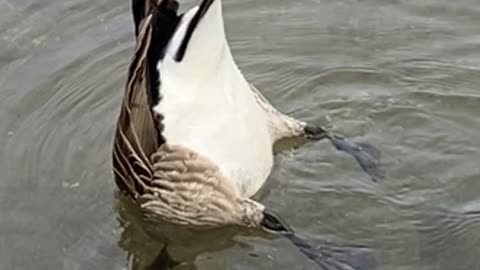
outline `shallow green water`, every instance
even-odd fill
[[[311,143],[277,156],[275,168],[261,197],[262,202],[274,208],[299,231],[312,240],[367,245],[373,248],[381,270],[465,270],[480,269],[479,251],[480,237],[480,78],[480,7],[476,0],[447,1],[339,0],[224,0],[226,27],[234,55],[245,74],[280,109],[302,119],[330,125],[358,141],[367,141],[381,148],[387,179],[377,184],[371,183],[349,156],[336,152],[328,142]],[[121,227],[117,217],[125,207],[115,204],[110,155],[113,131],[133,43],[132,25],[128,1],[98,0],[0,0],[0,269],[125,269],[128,263],[126,249],[138,256],[138,264],[146,263],[157,253],[160,243],[142,234],[133,220]],[[216,243],[217,250],[201,253],[194,263],[198,269],[317,269],[284,240],[252,236],[236,236],[233,241]],[[206,240],[198,244],[211,247],[213,242]],[[176,269],[194,269],[192,265],[183,265]]]

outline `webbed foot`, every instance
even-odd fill
[[[376,182],[384,177],[383,173],[380,169],[380,151],[370,144],[364,143],[356,143],[349,140],[343,136],[335,134],[320,126],[318,126],[307,124],[304,128],[305,138],[313,140],[320,140],[326,138],[334,145],[337,150],[348,153],[356,159],[362,169],[370,176],[372,180]]]

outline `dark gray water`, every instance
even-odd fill
[[[282,110],[302,119],[329,125],[357,141],[367,141],[380,147],[387,178],[375,185],[348,155],[336,152],[327,141],[312,143],[277,155],[276,166],[261,198],[262,202],[275,209],[305,236],[313,240],[366,245],[373,248],[380,270],[480,270],[480,165],[480,7],[477,0],[409,0],[405,1],[389,0],[224,0],[226,28],[234,55],[246,76]],[[127,251],[136,255],[131,264],[148,264],[162,244],[138,231],[135,222],[116,219],[126,207],[114,203],[110,155],[113,132],[133,43],[129,1],[97,0],[0,0],[0,269],[124,269],[128,266]],[[309,262],[284,240],[253,236],[236,236],[230,241],[219,243],[214,250],[201,253],[193,263],[199,269],[315,269],[315,265]],[[182,265],[176,269],[194,269],[191,263]],[[212,245],[210,239],[204,239],[205,247]]]

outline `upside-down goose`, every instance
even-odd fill
[[[290,232],[290,228],[263,205],[251,198],[262,187],[269,175],[273,164],[273,144],[281,138],[303,136],[310,139],[330,138],[333,142],[340,142],[339,137],[332,135],[323,128],[314,126],[280,113],[257,89],[247,82],[234,61],[227,41],[224,29],[221,0],[202,0],[200,4],[183,14],[178,14],[179,3],[174,0],[133,0],[132,5],[135,25],[136,45],[134,55],[128,73],[128,78],[115,136],[113,154],[113,167],[117,186],[134,200],[143,209],[171,223],[200,229],[232,225],[264,228],[275,231]],[[350,147],[344,143],[337,143],[337,148],[345,147],[347,152],[359,152],[358,146]]]

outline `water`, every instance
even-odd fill
[[[280,109],[302,119],[329,125],[357,141],[370,142],[381,149],[386,179],[377,184],[371,182],[348,155],[336,152],[327,141],[311,143],[277,155],[275,169],[260,197],[262,202],[275,209],[300,232],[311,240],[371,246],[382,270],[461,270],[480,269],[478,246],[480,242],[480,168],[477,163],[480,158],[480,66],[479,45],[480,6],[473,0],[448,1],[444,0],[406,1],[386,0],[260,0],[252,1],[224,0],[227,33],[234,55],[245,74]],[[0,0],[0,233],[0,269],[125,269],[128,264],[127,251],[137,257],[129,263],[146,266],[159,252],[162,242],[143,233],[134,219],[124,218],[135,214],[135,208],[115,201],[110,157],[113,132],[133,43],[132,25],[128,1],[98,0]],[[238,236],[228,240],[213,236],[197,243],[211,249],[200,254],[193,264],[199,269],[316,269],[285,240],[253,234]],[[195,269],[191,262],[175,269]]]

